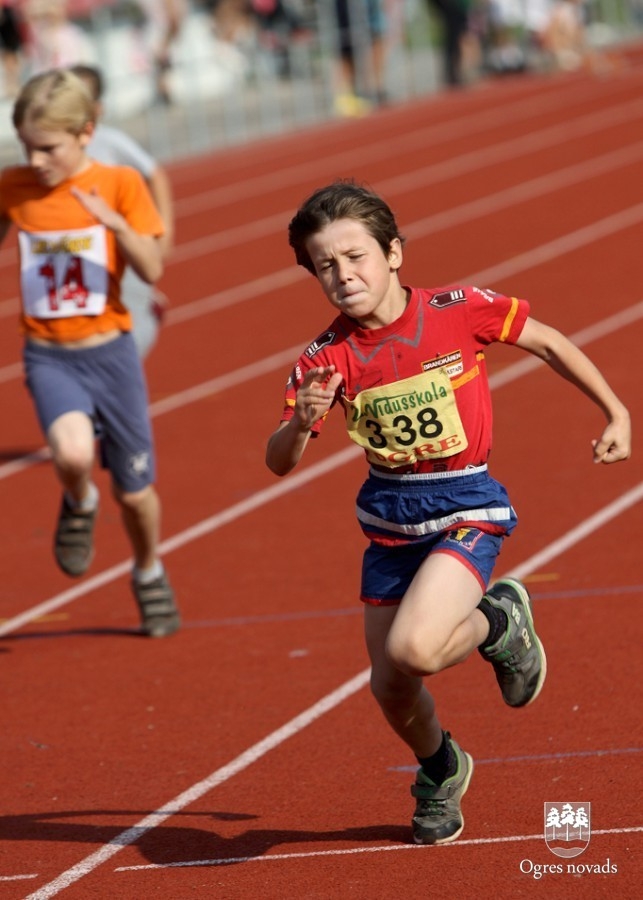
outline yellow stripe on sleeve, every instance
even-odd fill
[[[519,305],[518,301],[515,297],[511,297],[511,307],[509,312],[506,317],[499,339],[502,342],[506,341],[509,335],[513,323],[518,311]]]

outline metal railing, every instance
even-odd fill
[[[91,59],[80,60],[100,65],[106,79],[105,120],[124,128],[160,160],[171,160],[326,121],[346,112],[362,113],[383,100],[396,102],[436,91],[442,87],[441,29],[427,0],[381,0],[387,23],[379,49],[383,61],[380,89],[372,86],[376,52],[367,27],[370,0],[349,0],[355,25],[352,34],[356,76],[355,91],[364,102],[351,110],[338,107],[339,33],[335,0],[280,0],[297,4],[297,26],[276,20],[271,31],[255,18],[240,41],[223,41],[214,31],[212,15],[203,1],[188,0],[188,12],[172,52],[172,66],[168,73],[172,103],[158,103],[154,91],[154,69],[146,52],[145,24],[133,16],[136,0],[98,0],[86,3],[87,13],[75,21],[91,46]],[[589,0],[587,8],[591,34],[602,43],[618,43],[643,30],[643,0]],[[0,165],[21,158],[11,125],[11,100],[0,101]],[[530,0],[513,0],[514,7],[526,6]],[[478,76],[489,77],[484,70]]]

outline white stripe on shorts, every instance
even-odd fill
[[[512,515],[512,507],[487,508],[459,511],[440,518],[412,524],[403,524],[392,522],[370,514],[357,507],[357,518],[364,525],[369,525],[397,533],[414,536],[420,536],[437,533],[444,530],[465,522],[506,522]]]
[[[483,464],[479,466],[470,466],[464,469],[439,472],[415,473],[397,474],[394,472],[389,472],[377,470],[372,467],[370,469],[371,474],[375,477],[393,481],[406,482],[420,481],[457,478],[482,473],[487,471],[487,464]]]

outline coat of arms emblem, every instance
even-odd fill
[[[556,855],[563,858],[572,858],[581,854],[588,846],[591,835],[591,803],[573,802],[559,803],[545,802],[544,811],[544,835],[548,848]]]

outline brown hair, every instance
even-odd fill
[[[94,103],[87,88],[81,79],[71,72],[62,69],[48,71],[32,77],[23,87],[14,105],[12,118],[14,127],[18,129],[27,121],[36,122],[45,129],[62,130],[77,135],[81,133],[88,123],[95,121]]]
[[[405,239],[399,231],[394,215],[387,203],[373,191],[350,180],[339,180],[317,190],[304,201],[289,224],[288,232],[290,245],[294,250],[297,262],[315,275],[314,265],[306,248],[306,240],[334,221],[344,218],[353,219],[362,223],[366,229],[378,243],[387,257],[393,240],[397,238],[404,245]]]
[[[104,79],[102,73],[97,67],[87,64],[78,63],[69,67],[70,71],[81,79],[89,91],[94,101],[100,101],[104,92]]]

